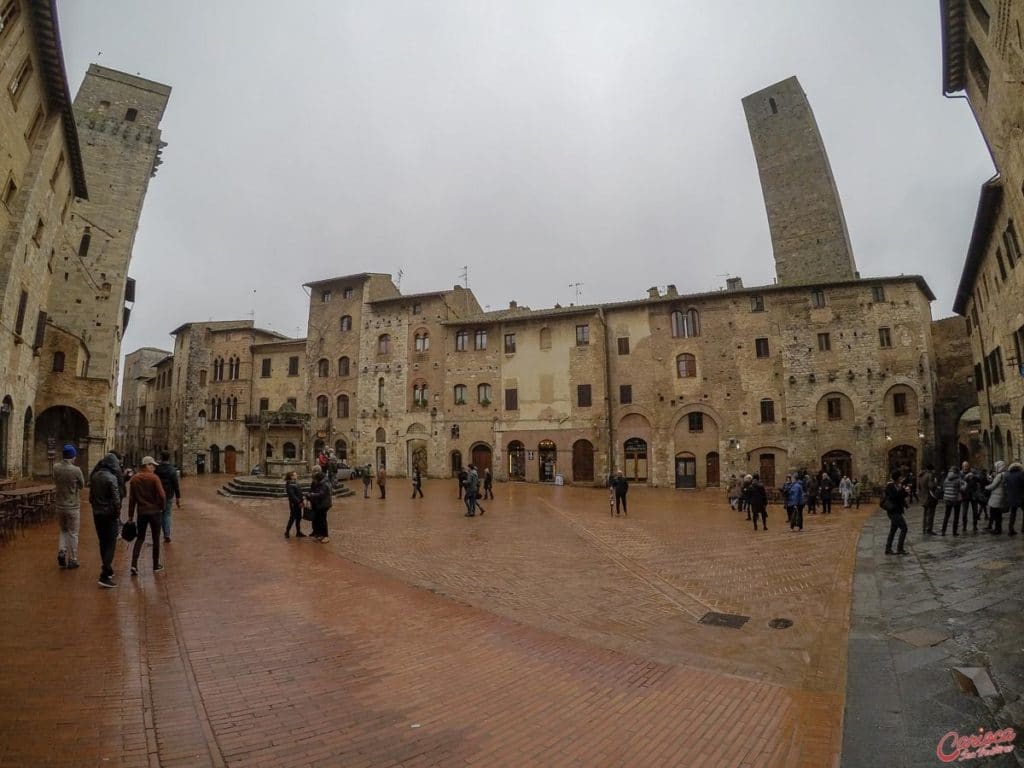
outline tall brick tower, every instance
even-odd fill
[[[800,83],[794,76],[745,97],[742,101],[755,154],[768,217],[779,284],[792,284],[855,279],[857,273],[842,207],[829,162],[813,113]]]
[[[134,281],[127,276],[142,207],[150,178],[155,174],[163,145],[159,125],[170,95],[171,87],[94,64],[90,66],[74,101],[74,111],[90,193],[88,200],[75,199],[67,225],[65,243],[55,263],[48,305],[53,323],[81,338],[89,350],[86,377],[108,382],[109,401],[89,418],[91,436],[105,438],[108,446],[112,444],[120,346],[134,297]],[[99,414],[103,423],[95,423]]]

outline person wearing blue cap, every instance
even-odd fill
[[[85,485],[83,473],[75,463],[77,458],[77,450],[73,444],[65,444],[62,450],[62,460],[53,466],[53,477],[56,488],[55,495],[55,506],[60,532],[57,559],[59,567],[72,569],[79,568],[78,551],[80,524],[80,493]]]

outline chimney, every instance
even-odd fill
[[[514,310],[518,308],[517,302],[515,300],[511,300],[509,303],[509,308],[510,310]]]
[[[659,291],[657,287],[652,287],[648,289],[648,297],[652,299],[659,298]]]
[[[666,297],[678,297],[678,292],[676,286],[673,284],[668,284],[666,290]]]
[[[743,283],[741,277],[731,277],[727,279],[727,290],[732,291],[738,290],[743,288]]]

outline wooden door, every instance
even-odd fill
[[[225,472],[229,474],[236,474],[236,450],[232,447],[227,447],[224,452],[225,466]]]
[[[720,473],[719,454],[716,452],[710,452],[706,458],[706,487],[716,487],[720,485]]]
[[[573,456],[572,465],[574,482],[592,482],[594,479],[594,469],[593,446],[588,440],[580,440],[573,444]]]
[[[483,445],[478,445],[473,447],[472,452],[472,464],[476,467],[478,474],[482,477],[485,469],[492,469],[492,452],[489,446]]]
[[[775,458],[774,454],[761,454],[759,457],[759,474],[761,482],[766,488],[772,488],[776,487],[775,470]]]

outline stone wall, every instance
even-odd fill
[[[960,435],[960,418],[969,410],[978,406],[978,394],[975,382],[970,342],[964,317],[954,316],[933,322],[931,331],[936,353],[937,382],[935,411],[936,433],[936,465],[947,468],[966,460],[988,464],[988,459],[982,450],[980,455],[972,449],[972,443],[981,446],[980,441],[968,435]]]

